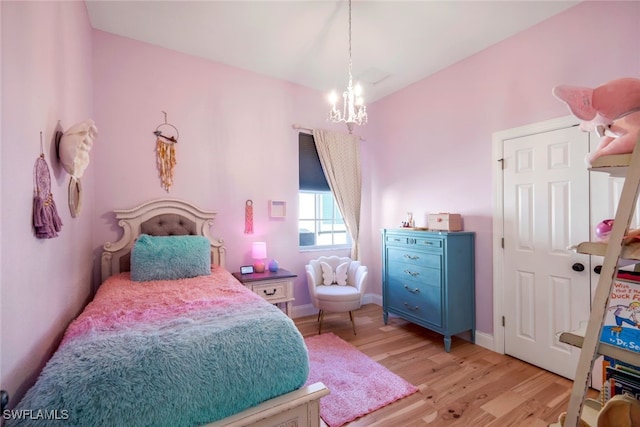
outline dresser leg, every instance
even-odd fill
[[[445,351],[448,353],[450,352],[451,344],[451,336],[446,336],[445,335],[444,340]]]
[[[388,314],[387,312],[383,312],[383,320],[385,325],[387,325],[388,321]]]

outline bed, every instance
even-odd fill
[[[321,382],[304,387],[308,372],[308,355],[302,337],[293,323],[283,312],[243,286],[225,269],[225,249],[222,240],[213,238],[210,231],[216,212],[204,211],[184,201],[173,199],[158,199],[129,210],[116,210],[115,215],[124,234],[118,241],[106,243],[101,257],[102,283],[94,299],[66,330],[61,343],[33,386],[15,409],[30,416],[7,421],[7,426],[40,424],[46,419],[62,425],[183,426],[254,426],[275,427],[320,426],[319,399],[329,392]]]

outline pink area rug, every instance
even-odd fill
[[[327,333],[305,338],[310,360],[310,371],[307,385],[320,381],[328,387],[330,394],[320,399],[320,416],[331,427],[338,427],[385,406],[399,399],[415,393],[418,389],[359,351],[357,348],[331,333]]]

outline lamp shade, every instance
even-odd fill
[[[254,269],[256,273],[263,273],[265,270],[265,265],[263,260],[267,257],[266,248],[266,242],[254,242],[252,245],[252,257],[255,261],[254,265]]]
[[[259,260],[267,258],[266,246],[266,242],[254,242],[252,245],[252,259],[257,259]]]

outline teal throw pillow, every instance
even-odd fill
[[[131,254],[131,280],[139,282],[157,280],[170,280],[207,275],[211,274],[211,266],[210,243],[208,239],[202,236],[153,236],[142,234],[137,239]]]

